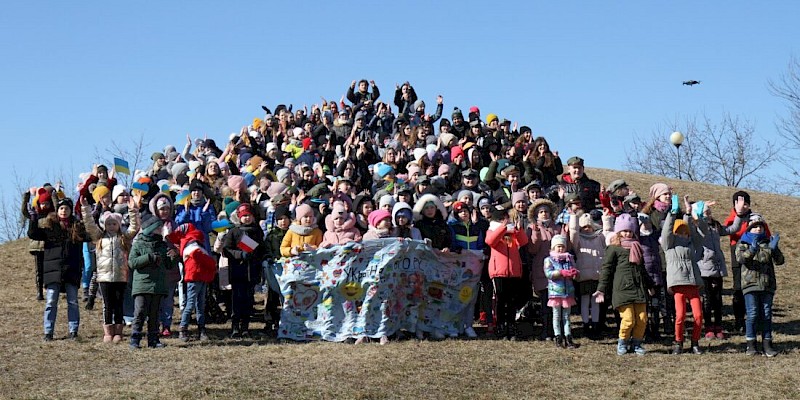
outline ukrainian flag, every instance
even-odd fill
[[[130,175],[129,163],[126,161],[120,158],[114,158],[114,170],[118,173],[129,175]]]

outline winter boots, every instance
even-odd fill
[[[778,353],[772,346],[772,339],[763,339],[763,354],[770,358],[775,356],[779,354]]]
[[[113,337],[115,332],[115,325],[109,324],[104,324],[103,327],[103,331],[104,333],[103,338],[103,342],[106,343],[110,343],[113,341]]]
[[[112,324],[113,333],[112,342],[116,344],[122,341],[122,336],[123,332],[124,324],[114,324],[113,326]]]

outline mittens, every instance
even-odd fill
[[[672,197],[671,210],[671,214],[676,215],[678,214],[680,201],[679,197],[677,194],[673,194]]]
[[[780,237],[779,233],[776,232],[774,236],[772,236],[771,240],[770,238],[769,247],[771,250],[775,250],[778,246],[780,238]]]

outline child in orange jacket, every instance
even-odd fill
[[[528,238],[519,221],[515,223],[509,223],[508,211],[503,208],[496,208],[492,214],[492,220],[485,238],[486,243],[491,249],[491,257],[489,263],[489,274],[494,286],[496,302],[497,336],[504,337],[509,340],[516,340],[516,328],[514,324],[515,312],[514,306],[516,293],[520,292],[520,286],[524,281],[522,277],[523,266],[520,257],[520,248],[528,244]]]

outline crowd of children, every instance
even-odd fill
[[[654,183],[644,201],[622,180],[612,181],[607,188],[586,175],[582,157],[570,157],[565,164],[543,137],[533,137],[532,130],[471,106],[467,116],[456,106],[448,119],[442,117],[444,99],[438,95],[433,115],[408,82],[396,87],[393,105],[382,101],[376,83],[363,80],[348,88],[349,104],[325,101],[309,110],[278,105],[229,138],[223,149],[213,139],[189,140],[180,153],[173,145],[151,155],[152,166],[133,174],[129,188],[118,183],[114,170],[98,164],[81,180],[75,205],[60,185],[47,184],[24,193],[22,212],[30,221],[28,233],[37,271],[38,299],[45,301],[44,339],[53,340],[59,295],[66,292],[70,337],[79,338],[79,287],[84,289],[85,308],[92,310],[98,289],[103,302],[103,342],[121,342],[125,325],[131,325],[130,346],[137,349],[145,336],[149,347],[164,347],[160,338],[171,336],[175,291],[181,308],[178,339],[190,342],[189,327],[194,312],[197,328],[196,340],[209,340],[205,325],[213,313],[231,321],[230,338],[250,338],[256,289],[265,292],[265,330],[274,335],[279,324],[282,299],[274,269],[279,259],[315,249],[389,237],[426,241],[437,252],[474,253],[485,261],[476,299],[466,308],[460,334],[475,339],[475,321],[486,327],[488,335],[515,340],[522,336],[516,325],[521,308],[538,315],[541,332],[534,336],[563,348],[578,348],[570,315],[578,305],[583,336],[598,340],[615,318],[618,328],[617,354],[645,354],[645,341],[658,342],[663,334],[673,337],[673,353],[683,353],[688,302],[691,308],[691,353],[701,353],[700,338],[724,339],[722,284],[728,273],[720,236],[730,236],[734,291],[734,330],[744,329],[748,354],[777,355],[772,343],[771,317],[776,283],[774,266],[784,263],[777,234],[772,235],[763,217],[751,210],[747,192],[735,192],[729,217],[721,223],[712,217],[713,202],[682,200],[664,183]],[[762,347],[755,342],[760,328]]]

